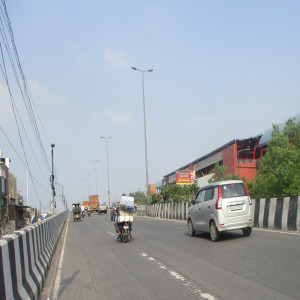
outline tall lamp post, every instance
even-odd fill
[[[146,126],[146,117],[145,106],[145,102],[144,83],[144,73],[147,72],[153,72],[153,69],[146,70],[142,70],[135,68],[137,67],[132,67],[133,70],[138,71],[142,73],[142,81],[143,99],[143,103],[144,121],[144,130],[145,148],[145,155],[146,173],[146,182],[147,198],[148,204],[150,200],[149,181],[148,166],[147,149],[147,145]]]
[[[95,164],[95,176],[96,190],[96,195],[98,195],[97,186],[97,170],[96,165],[98,161],[99,163],[99,160],[96,160],[91,162]]]
[[[52,149],[51,153],[52,159],[52,175],[50,177],[51,186],[52,190],[52,210],[54,215],[55,209],[55,205],[56,207],[55,200],[55,195],[56,197],[55,189],[54,180],[55,182],[54,169],[54,159],[53,161],[54,154],[54,150],[55,144],[51,144],[51,149]]]
[[[109,176],[109,169],[108,154],[108,147],[107,140],[111,138],[112,138],[112,136],[106,137],[101,136],[101,138],[105,139],[106,143],[107,160],[107,169],[108,185],[108,194],[109,208],[110,206],[110,191]]]

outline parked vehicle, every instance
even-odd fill
[[[111,217],[111,221],[115,221],[115,218],[117,214],[117,209],[119,205],[119,202],[113,202],[111,209],[111,213],[110,211]]]
[[[101,202],[99,203],[98,214],[102,213],[107,214],[107,207],[105,202]]]
[[[243,231],[244,236],[250,236],[253,225],[253,211],[252,202],[245,183],[240,180],[233,180],[231,181],[222,181],[213,183],[203,187],[199,190],[191,206],[188,211],[188,218],[187,222],[189,234],[190,236],[194,236],[196,231],[206,232],[210,233],[211,241],[219,241],[220,233],[231,230],[240,229]]]
[[[99,206],[99,202],[98,195],[93,195],[89,196],[89,205],[92,211],[98,211]]]

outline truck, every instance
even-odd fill
[[[83,201],[82,204],[85,208],[85,210],[87,210],[89,205],[89,201]]]
[[[99,202],[98,195],[90,195],[89,198],[89,205],[91,209],[91,211],[95,211],[98,212],[99,206]]]

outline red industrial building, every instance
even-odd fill
[[[163,185],[172,184],[176,184],[176,171],[191,171],[195,172],[195,179],[197,180],[209,174],[214,168],[217,162],[222,165],[228,168],[227,172],[231,174],[238,175],[242,178],[243,177],[250,180],[256,175],[257,169],[257,163],[260,157],[263,157],[266,151],[268,142],[271,138],[273,128],[270,129],[256,136],[245,139],[235,139],[211,152],[164,176]],[[279,130],[283,132],[286,122],[279,124]],[[300,123],[300,113],[295,118],[295,122]]]

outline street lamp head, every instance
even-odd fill
[[[149,69],[151,70],[148,70],[148,72],[153,72],[153,69]]]
[[[55,148],[55,144],[51,144],[52,149],[54,146]]]
[[[133,70],[138,70],[134,67],[132,67]]]

